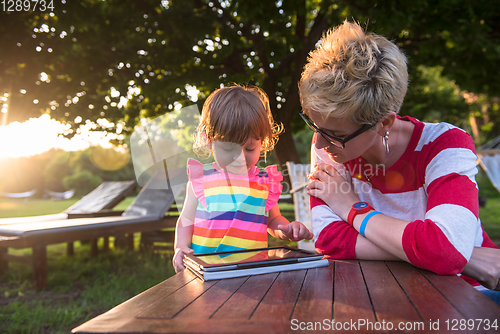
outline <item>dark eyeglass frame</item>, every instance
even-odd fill
[[[326,140],[330,143],[338,148],[345,149],[345,144],[349,141],[361,134],[372,128],[377,123],[371,124],[366,124],[356,131],[349,135],[343,138],[339,138],[328,134],[318,128],[306,114],[301,110],[299,114],[309,127],[312,130],[317,133],[321,134],[324,138]]]

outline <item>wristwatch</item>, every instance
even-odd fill
[[[358,202],[354,204],[353,204],[348,216],[347,222],[352,226],[353,226],[353,222],[356,216],[357,215],[366,213],[372,210],[375,210],[366,202]]]

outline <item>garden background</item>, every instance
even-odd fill
[[[0,191],[13,194],[36,190],[36,194],[28,200],[0,198],[0,217],[26,216],[61,212],[104,181],[136,179],[130,153],[130,135],[141,122],[196,104],[199,108],[212,90],[229,83],[254,84],[266,90],[275,120],[283,124],[285,131],[267,163],[283,166],[285,162],[308,163],[311,133],[300,119],[297,83],[308,53],[327,30],[347,20],[359,22],[365,29],[388,37],[404,50],[409,60],[410,87],[400,114],[412,116],[428,122],[447,121],[471,133],[477,147],[500,135],[499,109],[500,69],[500,1],[417,0],[409,2],[394,0],[293,0],[281,1],[207,0],[155,0],[133,1],[105,0],[46,1],[46,9],[32,7],[36,1],[6,1],[0,13],[0,166]],[[48,247],[49,285],[39,292],[32,289],[30,267],[14,263],[0,278],[0,333],[49,333],[64,332],[132,297],[173,274],[169,252],[132,252],[111,246],[111,251],[91,259],[89,245],[77,243],[74,257],[65,257],[63,244]],[[487,197],[486,206],[480,209],[480,216],[485,229],[497,243],[500,238],[500,194],[481,170],[477,178],[481,196]],[[84,146],[50,146],[36,152],[32,150],[43,138],[28,123],[47,119],[60,124],[61,139],[87,141]],[[61,192],[73,189],[77,192],[70,200],[54,201],[45,197],[46,190]],[[115,209],[125,209],[132,200],[130,196]],[[283,204],[283,209],[292,219],[291,204]],[[90,141],[91,133],[98,135],[99,141]],[[140,238],[136,234],[136,250]]]

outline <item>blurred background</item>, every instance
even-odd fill
[[[315,47],[324,32],[346,20],[359,22],[366,30],[381,34],[396,42],[408,55],[411,84],[400,115],[410,115],[425,121],[445,121],[463,128],[472,135],[478,146],[499,135],[500,49],[500,4],[498,0],[470,1],[440,0],[395,1],[321,1],[317,0],[257,1],[154,0],[134,1],[102,0],[55,0],[45,2],[15,1],[2,2],[0,16],[0,190],[6,193],[20,193],[37,190],[35,197],[46,196],[47,191],[62,192],[74,189],[77,197],[87,193],[103,181],[134,179],[129,146],[130,135],[142,119],[151,119],[196,103],[200,109],[204,99],[216,88],[229,83],[254,84],[267,91],[275,119],[283,124],[286,129],[268,163],[308,163],[311,134],[298,117],[299,105],[297,83],[308,53]]]

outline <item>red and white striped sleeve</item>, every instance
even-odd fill
[[[475,149],[474,144],[469,134],[462,130],[446,123],[425,127],[415,151],[419,151],[419,162],[416,173],[424,176],[423,185],[427,195],[427,203],[425,216],[424,220],[416,220],[407,225],[403,234],[403,248],[408,258],[413,265],[441,274],[447,275],[460,273],[470,258],[475,245],[481,245],[483,237],[479,219],[478,196],[478,189],[474,178],[477,171]]]

